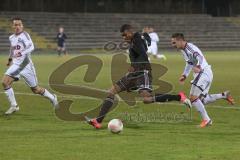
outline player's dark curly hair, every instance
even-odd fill
[[[12,21],[16,20],[20,20],[23,21],[22,18],[18,17],[14,17],[10,20]]]
[[[172,33],[172,38],[180,39],[185,40],[183,33],[174,33],[173,35]]]
[[[130,30],[134,28],[132,26],[128,24],[125,24],[120,27],[120,31],[121,33],[127,30]]]

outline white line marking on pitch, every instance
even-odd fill
[[[95,100],[99,100],[99,99],[91,97],[82,96],[66,95],[58,95],[58,97],[66,98],[77,99],[84,99]],[[207,105],[207,107],[213,108],[228,109],[236,109],[240,110],[240,106],[225,106],[211,105]],[[38,96],[40,95],[30,93],[20,92],[15,92],[16,95],[32,96]],[[167,102],[165,103],[160,103],[158,104],[170,105],[174,105],[181,106],[184,104],[176,103]],[[119,101],[125,101],[123,100],[118,96],[119,100],[120,99]],[[136,102],[141,102],[143,101],[136,100]],[[4,94],[4,92],[0,92],[0,94]]]

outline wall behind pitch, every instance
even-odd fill
[[[97,12],[106,13],[182,13],[186,14],[191,13],[206,13],[211,14],[215,16],[228,16],[240,14],[240,1],[236,0],[36,0],[1,0],[0,7],[0,11],[23,11],[58,12],[92,12],[99,13]]]

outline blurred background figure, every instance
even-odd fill
[[[65,42],[67,38],[66,34],[64,33],[64,29],[63,27],[59,27],[59,31],[56,38],[57,38],[57,46],[58,56],[61,56],[62,52],[64,55],[67,55]]]
[[[144,32],[148,33],[151,39],[151,44],[148,48],[148,49],[147,53],[153,55],[155,58],[162,59],[166,60],[166,56],[162,54],[161,55],[158,51],[158,48],[159,38],[157,33],[155,31],[154,33],[154,28],[152,27],[144,27],[143,32]]]

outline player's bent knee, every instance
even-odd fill
[[[114,95],[120,92],[121,90],[119,86],[117,85],[113,85],[109,91],[109,94]]]
[[[41,88],[37,86],[38,87],[31,87],[32,92],[35,94],[42,94],[43,93],[42,88]]]
[[[191,103],[192,102],[196,101],[199,97],[200,96],[195,96],[191,95],[190,98]]]
[[[10,87],[11,81],[6,78],[3,78],[2,83],[3,88],[5,89]]]
[[[110,92],[109,92],[107,96],[108,97],[114,99],[115,95],[114,93]]]
[[[34,88],[31,88],[32,92],[36,94],[37,94],[37,90],[38,91],[36,87],[32,87]]]
[[[7,85],[7,84],[3,79],[2,84],[2,85],[5,89]]]
[[[114,98],[116,93],[112,90],[109,90],[107,96],[108,97]]]

